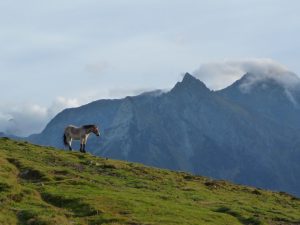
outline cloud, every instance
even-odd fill
[[[52,104],[47,110],[47,113],[48,117],[52,117],[56,115],[57,113],[66,108],[71,108],[80,106],[80,103],[78,99],[74,98],[67,98],[63,97],[59,96],[61,97],[57,97],[55,101]]]
[[[75,107],[79,106],[79,103],[77,99],[70,99],[62,97],[57,97],[49,107],[45,107],[35,104],[30,104],[19,106],[0,106],[0,132],[2,132],[19,136],[27,136],[33,133],[40,132],[45,126],[52,117],[62,110],[66,108]]]
[[[118,98],[130,95],[135,95],[155,89],[145,87],[136,84],[134,85],[121,87],[113,86],[109,86],[104,90],[97,88],[91,88],[82,92],[77,92],[77,98],[73,98],[57,97],[48,107],[38,104],[26,104],[20,105],[13,103],[4,105],[4,103],[0,104],[0,132],[22,136],[26,136],[30,134],[40,132],[45,126],[57,113],[66,108],[76,107],[84,103],[103,98]],[[241,89],[245,91],[249,90],[253,84],[263,79],[272,78],[284,86],[286,95],[291,102],[296,105],[296,101],[291,90],[294,86],[299,84],[300,79],[295,74],[291,72],[284,66],[270,59],[246,59],[242,60],[227,60],[216,62],[206,63],[194,72],[194,75],[207,84],[207,86],[213,89],[221,89],[231,84],[247,72],[253,74],[242,84]],[[95,67],[95,72],[100,71],[106,66],[98,63],[90,67]],[[152,86],[157,88],[154,84]]]
[[[300,80],[298,76],[292,72],[285,66],[271,59],[263,58],[261,59],[254,59],[232,60],[226,60],[217,62],[205,63],[198,69],[194,73],[195,76],[207,84],[208,87],[212,89],[217,90],[227,87],[235,81],[241,78],[244,74],[248,73],[252,75],[242,84],[241,89],[245,90],[250,89],[252,85],[259,81],[269,78],[271,78],[275,80],[286,88],[289,89],[294,87],[300,84]]]
[[[43,123],[47,118],[47,108],[44,108],[38,105],[24,105],[22,106],[15,106],[7,108],[1,108],[1,112],[2,116],[0,116],[0,130],[8,134],[24,136],[38,130],[42,129]]]
[[[142,94],[147,92],[151,92],[156,89],[153,88],[111,88],[108,93],[110,98],[122,98],[126,96],[134,96]]]

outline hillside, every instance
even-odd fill
[[[237,185],[224,181],[219,181],[182,172],[176,172],[148,167],[138,164],[102,158],[76,152],[63,151],[48,147],[43,147],[22,142],[13,141],[6,138],[0,138],[0,224],[31,224],[124,224],[132,225],[143,224],[165,224],[211,224],[215,225],[254,224],[300,224],[300,200],[287,194],[261,190],[250,187]]]
[[[245,84],[249,85],[252,75],[248,74],[226,89],[216,92],[209,90],[204,83],[187,73],[169,92],[161,93],[156,92],[114,100],[99,100],[76,108],[66,109],[53,118],[41,133],[29,137],[28,141],[38,144],[63,148],[62,135],[64,129],[67,125],[72,124],[79,126],[86,124],[98,124],[101,131],[100,139],[91,135],[86,148],[95,155],[116,159],[142,163],[146,165],[198,174],[262,188],[288,192],[300,197],[300,144],[299,121],[300,109],[296,103],[300,101],[300,85],[290,90],[286,88],[276,81],[271,79],[264,79],[252,84],[246,91],[240,88]]]

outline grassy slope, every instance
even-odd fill
[[[213,181],[204,177],[194,176],[184,173],[152,168],[138,164],[104,159],[87,154],[72,152],[61,151],[51,148],[37,146],[22,142],[17,142],[6,139],[0,139],[0,224],[121,224],[214,224],[229,225],[240,224],[300,224],[300,200],[286,194],[260,190],[250,187],[234,185],[224,181]]]

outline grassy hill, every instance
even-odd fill
[[[281,224],[300,224],[300,200],[287,194],[261,190],[250,187],[235,185],[229,182],[212,180],[205,177],[195,176],[185,173],[147,167],[139,164],[100,158],[91,155],[74,152],[61,151],[53,148],[33,145],[23,142],[18,142],[3,138],[0,141],[0,225],[21,224],[39,225],[50,224],[124,224],[133,225],[142,224],[146,225],[195,224],[231,225],[238,224]]]

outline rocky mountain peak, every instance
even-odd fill
[[[178,82],[175,86],[171,91],[171,92],[184,91],[186,92],[193,91],[205,93],[211,92],[210,91],[203,82],[196,78],[190,74],[186,72],[181,82]]]

